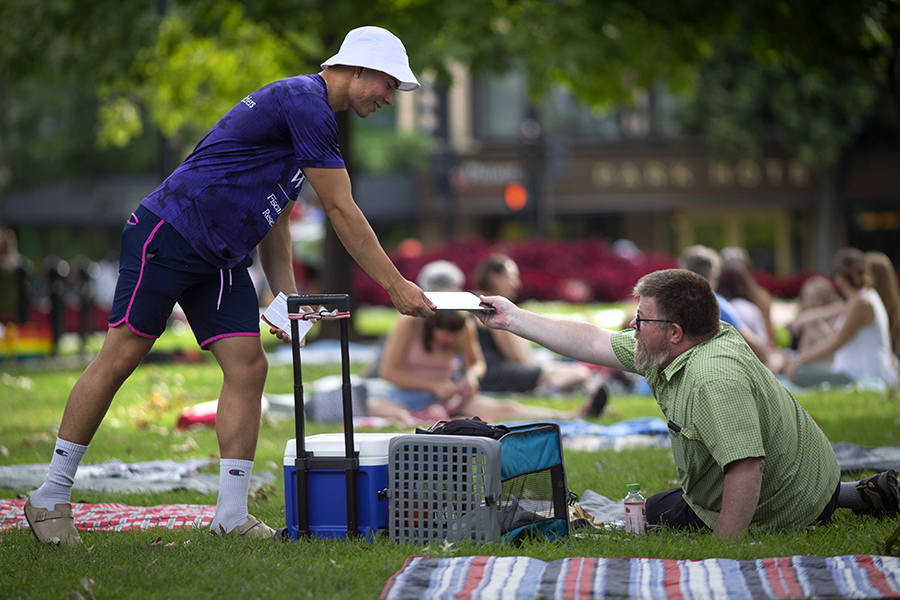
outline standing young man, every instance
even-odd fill
[[[313,186],[337,234],[353,258],[389,293],[396,308],[405,315],[431,317],[434,306],[416,285],[404,279],[386,255],[367,220],[352,199],[350,180],[339,149],[336,112],[351,109],[363,118],[385,105],[393,105],[396,90],[411,91],[419,87],[400,39],[378,27],[363,27],[349,31],[338,53],[323,64],[323,72],[280,80],[251,93],[220,119],[177,170],[140,204],[123,231],[120,273],[107,336],[95,361],[82,374],[68,398],[47,480],[26,502],[25,515],[38,542],[77,544],[80,540],[72,515],[70,493],[77,468],[117,391],[161,336],[176,301],[180,304],[201,347],[211,351],[224,373],[216,420],[220,459],[220,489],[212,531],[241,537],[272,537],[274,531],[247,511],[247,496],[259,430],[261,401],[268,366],[259,338],[258,299],[247,271],[254,246],[272,292],[296,293],[288,216],[305,180]]]

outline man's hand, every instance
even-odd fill
[[[291,341],[289,332],[285,332],[279,329],[270,327],[269,332],[284,343],[290,343]],[[305,346],[305,335],[300,341],[300,347]]]
[[[427,298],[422,290],[418,286],[411,282],[404,279],[401,283],[388,289],[393,304],[401,314],[410,316],[427,318],[435,314],[436,306]]]
[[[286,332],[274,327],[270,327],[269,332],[284,343],[291,343],[290,332]],[[310,306],[301,306],[300,309],[304,312],[313,312],[313,308]],[[299,347],[304,347],[306,342],[305,334],[299,341]]]
[[[493,329],[508,329],[510,322],[510,312],[516,308],[514,303],[504,297],[498,296],[480,296],[482,304],[492,306],[494,310],[479,311],[475,313],[484,325]]]

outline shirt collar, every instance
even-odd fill
[[[698,349],[703,347],[712,340],[724,335],[727,329],[732,328],[729,324],[722,322],[718,333],[710,339],[695,345],[683,352],[678,356],[664,369],[660,370],[660,375],[665,379],[667,383],[671,381],[674,376],[686,366],[692,356]]]

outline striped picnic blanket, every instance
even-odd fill
[[[900,598],[900,558],[874,555],[847,555],[831,557],[797,556],[743,560],[714,558],[699,561],[644,558],[569,558],[546,562],[527,557],[502,557],[480,556],[446,558],[410,557],[384,588],[379,600],[422,599],[432,600],[506,598],[519,600],[545,598],[552,599],[584,599],[617,598],[676,600],[683,598],[771,599],[776,598]]]
[[[215,514],[215,506],[179,504],[161,505],[148,507],[134,506],[118,503],[82,504],[77,503],[72,505],[76,528],[82,530],[121,531],[155,529],[184,529],[209,526]],[[26,499],[2,499],[0,503],[0,531],[13,528],[27,528],[28,524],[23,511]]]

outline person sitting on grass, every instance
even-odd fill
[[[560,392],[567,393],[579,391],[587,393],[593,407],[588,412],[588,416],[598,417],[605,407],[608,397],[608,390],[597,381],[593,381],[590,367],[576,361],[550,360],[536,360],[532,346],[525,340],[504,331],[498,331],[478,327],[478,338],[486,363],[486,372],[481,381],[481,390],[488,392],[505,392],[551,394]],[[480,291],[488,295],[499,295],[515,300],[522,283],[518,266],[510,257],[500,254],[493,254],[476,266],[474,275]]]
[[[477,340],[474,321],[459,311],[438,311],[435,315],[424,320],[412,317],[399,316],[385,343],[380,366],[380,377],[393,385],[388,395],[389,400],[408,410],[415,418],[433,421],[445,420],[458,416],[478,416],[486,421],[511,420],[564,420],[577,418],[584,413],[584,409],[558,410],[547,407],[524,404],[513,400],[489,398],[479,393],[479,381],[486,367]],[[457,368],[457,357],[462,358],[462,365]]]
[[[717,290],[719,277],[721,272],[722,260],[718,252],[711,248],[699,244],[683,249],[678,258],[678,264],[680,268],[689,270],[702,276],[708,280],[713,290]],[[741,335],[754,352],[763,362],[768,363],[769,357],[769,350],[767,346],[744,321],[732,304],[720,293],[714,292],[720,308],[720,316],[721,320],[733,326]]]
[[[793,383],[803,386],[812,386],[826,383],[844,385],[856,382],[877,383],[891,388],[900,384],[900,374],[896,369],[887,312],[878,292],[872,285],[873,281],[863,252],[855,248],[844,248],[837,252],[835,258],[835,283],[846,300],[830,334],[814,345],[799,351],[786,365],[785,373]]]
[[[540,315],[524,310],[502,297],[481,298],[496,310],[478,315],[485,326],[507,330],[571,358],[644,375],[667,421],[674,459],[682,486],[651,495],[646,502],[647,523],[681,529],[710,529],[720,538],[740,538],[749,528],[765,530],[799,530],[816,523],[828,523],[837,507],[877,517],[896,517],[900,504],[896,470],[886,471],[855,482],[842,483],[835,453],[824,433],[729,324],[720,322],[719,304],[707,279],[688,270],[668,269],[643,276],[633,290],[639,304],[630,329],[615,332],[588,323]]]
[[[798,299],[799,309],[797,316],[785,326],[792,337],[791,348],[798,352],[814,346],[823,340],[833,335],[834,323],[844,307],[844,302],[829,279],[825,276],[816,274],[811,276],[804,281],[801,287]],[[820,357],[827,362],[831,362],[831,355]]]

